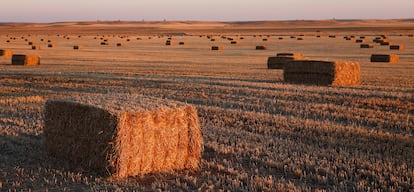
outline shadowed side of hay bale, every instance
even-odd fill
[[[44,146],[50,155],[78,163],[99,173],[116,178],[122,178],[150,173],[167,172],[175,170],[187,169],[198,170],[203,144],[201,132],[196,109],[186,104],[182,103],[136,95],[97,95],[65,100],[50,100],[46,101],[44,134],[45,138]]]
[[[398,55],[392,54],[372,54],[371,57],[371,62],[381,62],[394,63],[398,63],[399,59]]]
[[[11,50],[4,49],[0,49],[0,56],[9,57],[13,55],[13,51]]]
[[[165,45],[170,46],[174,45],[174,41],[173,41],[169,39],[169,40],[166,41]]]
[[[49,48],[54,48],[55,46],[55,45],[51,43],[49,44],[48,45]]]
[[[119,47],[123,47],[125,45],[122,43],[117,43],[116,46]]]
[[[390,50],[404,50],[405,49],[404,45],[391,45],[390,48]]]
[[[180,44],[178,45],[185,45],[186,43],[182,41],[178,43]]]
[[[28,55],[18,54],[14,54],[12,57],[12,65],[40,65],[40,57],[37,55]]]
[[[324,85],[337,86],[360,85],[360,67],[359,63],[346,61],[326,61],[304,60],[294,60],[285,65],[284,70],[283,76],[285,81],[290,83],[309,84]]]

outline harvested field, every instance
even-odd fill
[[[49,25],[38,27],[31,25],[0,26],[0,48],[23,54],[39,54],[42,59],[42,65],[27,67],[10,65],[10,58],[0,57],[0,191],[37,191],[221,191],[368,191],[372,190],[393,191],[414,191],[414,77],[414,38],[406,36],[414,33],[414,26],[407,21],[400,23],[393,21],[387,22],[385,27],[375,21],[336,24],[315,22],[308,24],[297,21],[278,24],[270,23],[241,24],[225,23],[206,24],[201,30],[174,23],[174,27],[166,26],[169,22],[154,24],[143,22],[147,28],[129,23],[125,27],[103,23],[78,26],[74,24]],[[117,180],[111,180],[74,163],[49,156],[44,146],[45,108],[48,99],[74,99],[108,93],[115,94],[137,94],[187,103],[196,107],[204,142],[199,171],[186,170],[149,174]],[[268,70],[266,65],[267,57],[282,52],[299,52],[312,60],[346,60],[360,63],[361,85],[347,87],[331,87],[284,83],[282,70]],[[370,49],[360,49],[356,42],[327,36],[366,36],[367,42],[382,34],[387,34],[390,41],[397,45],[404,44],[406,49],[398,51],[399,65],[369,62],[371,54],[384,54],[397,53],[386,46],[376,46]],[[30,50],[23,38],[6,43],[7,34],[34,39],[50,39],[57,46],[52,49]],[[122,50],[114,44],[100,47],[100,37],[104,36],[111,42],[121,42],[120,38],[113,33],[133,39]],[[165,39],[157,36],[179,32],[186,33],[186,36],[172,36],[175,42],[185,41],[187,46],[165,46]],[[263,36],[286,37],[280,41],[271,37],[266,43],[268,50],[255,51],[254,47],[263,43]],[[237,39],[236,33],[245,38],[236,46],[231,46],[227,39],[217,38],[223,35]],[[81,51],[73,51],[73,46],[79,44],[88,48]],[[213,45],[226,47],[220,52],[210,50]],[[288,38],[304,34],[305,41]],[[201,35],[212,35],[217,41],[198,37]],[[39,46],[46,46],[48,42],[38,42]],[[293,25],[307,28],[288,28]]]

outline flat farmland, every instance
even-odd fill
[[[123,191],[137,190],[200,191],[369,191],[373,190],[406,191],[414,190],[414,37],[414,23],[410,21],[364,21],[305,23],[298,21],[294,22],[232,23],[201,23],[177,22],[137,24],[131,23],[118,24],[78,23],[23,25],[8,24],[0,26],[0,49],[9,49],[16,53],[41,55],[41,64],[37,66],[11,66],[11,57],[0,57],[0,190],[60,190]],[[68,98],[108,93],[139,94],[189,103],[197,107],[204,140],[204,150],[199,171],[182,171],[146,175],[113,181],[70,162],[48,156],[43,145],[44,105],[48,98]],[[283,82],[283,70],[267,69],[267,58],[281,52],[301,52],[307,59],[324,60],[343,60],[360,62],[361,68],[361,84],[357,86],[335,87],[290,84]],[[397,54],[400,60],[397,64],[369,62],[371,54]],[[380,35],[387,35],[391,43],[405,45],[405,50],[392,50],[371,41]],[[354,41],[365,36],[365,43],[373,43],[375,48],[361,49],[360,44]],[[34,50],[28,45],[30,41],[40,46],[41,50]],[[267,50],[255,50],[256,45],[267,45]],[[211,46],[223,46],[223,51],[212,51]],[[170,46],[164,45],[170,36],[174,44]],[[347,41],[343,37],[352,35],[356,37]],[[73,50],[74,45],[82,46],[81,50]],[[54,45],[53,49],[48,47],[48,39]],[[230,37],[238,44],[230,44]],[[109,45],[100,45],[105,39]]]

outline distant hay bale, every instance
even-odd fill
[[[267,50],[267,46],[265,45],[258,45],[257,47],[256,45],[256,50]]]
[[[28,55],[18,54],[14,54],[12,57],[12,65],[40,65],[40,56],[38,55]]]
[[[358,37],[361,39],[365,39],[367,37],[363,36]]]
[[[32,45],[31,49],[34,50],[40,50],[42,48],[40,46],[36,45]]]
[[[45,40],[43,38],[39,40],[43,42]]]
[[[269,41],[267,40],[269,39],[266,38],[262,39],[262,41]]]
[[[236,41],[232,41],[229,43],[234,44],[238,44],[238,42]]]
[[[290,36],[291,39],[297,38],[294,36]]]
[[[413,34],[409,34],[408,37],[414,37],[414,35]]]
[[[121,47],[125,45],[121,43],[117,43],[116,46]]]
[[[213,38],[211,39],[209,40],[213,42],[216,40]]]
[[[51,43],[51,40],[47,40],[48,43]]]
[[[179,41],[179,45],[185,45],[185,42],[181,41],[180,43]]]
[[[7,44],[8,43],[12,42],[10,40],[6,40]]]
[[[246,39],[243,37],[238,38],[241,40],[242,40]]]
[[[303,60],[304,58],[302,54],[300,53],[278,53],[277,56],[268,57],[268,59],[267,63],[268,69],[283,69],[286,64],[291,61],[296,60]]]
[[[165,45],[170,46],[174,45],[174,41],[171,40],[167,40],[165,44]]]
[[[51,48],[55,47],[55,45],[50,43],[49,45],[48,43],[48,47]]]
[[[318,35],[315,37],[319,38],[322,36]]]
[[[301,37],[300,37],[298,38],[296,39],[298,40],[305,40]]]
[[[29,43],[28,41],[28,45],[34,45],[34,43],[30,41]]]
[[[361,43],[360,48],[372,48],[375,46],[372,44],[362,44]]]
[[[381,62],[394,63],[398,63],[399,60],[398,55],[392,54],[372,54],[371,57],[371,62]]]
[[[13,51],[11,50],[4,49],[0,49],[0,56],[7,57],[9,57],[13,55]]]
[[[392,42],[384,41],[379,44],[383,46],[388,46],[392,45]]]
[[[282,37],[277,38],[280,40],[281,40],[285,39]]]
[[[74,45],[73,48],[75,50],[82,50],[84,47],[80,45]]]
[[[327,37],[332,38],[336,38],[336,36],[334,35],[330,35]]]
[[[213,46],[212,45],[211,50],[217,50],[218,51],[223,50],[223,47],[221,46]]]
[[[405,49],[404,45],[391,45],[390,48],[390,50],[404,50]]]
[[[99,44],[101,45],[109,45],[109,43],[104,41]]]
[[[49,155],[77,163],[100,174],[116,179],[152,173],[168,172],[185,169],[198,170],[203,148],[203,140],[196,108],[186,104],[173,101],[134,95],[98,95],[76,98],[48,100],[45,107],[44,146]]]
[[[326,61],[304,60],[294,60],[286,64],[284,68],[283,76],[285,81],[290,83],[309,84],[323,85],[330,86],[337,86],[360,85],[360,67],[359,63],[355,62],[345,61]]]
[[[364,41],[364,39],[356,39],[356,41],[354,42],[359,43],[363,43]]]

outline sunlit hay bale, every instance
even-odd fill
[[[55,47],[55,45],[50,43],[49,42],[48,47],[51,48]]]
[[[28,45],[34,45],[34,43],[32,42],[28,42]]]
[[[121,47],[123,47],[125,45],[121,43],[117,43],[116,46]]]
[[[372,48],[375,46],[372,44],[362,44],[361,43],[360,48]]]
[[[229,43],[234,44],[238,44],[238,42],[236,41],[232,41]]]
[[[52,156],[70,161],[79,164],[100,174],[116,179],[151,173],[167,172],[185,169],[198,170],[203,146],[202,135],[196,109],[195,107],[182,103],[161,99],[135,95],[96,95],[77,98],[48,100],[45,107],[44,144],[46,151]]]
[[[398,55],[392,54],[372,54],[371,57],[371,62],[383,62],[394,63],[398,63],[399,59]]]
[[[179,45],[185,45],[186,43],[181,41],[180,43],[179,41]]]
[[[356,41],[354,42],[359,43],[364,43],[364,39],[356,39]]]
[[[212,45],[211,50],[217,50],[218,51],[223,50],[223,47],[221,46],[213,46]]]
[[[301,53],[278,53],[277,56],[268,57],[268,59],[267,63],[268,69],[283,69],[286,64],[291,61],[296,60],[303,60],[305,59]]]
[[[404,50],[405,49],[404,45],[391,45],[390,48],[390,50]]]
[[[40,65],[40,56],[38,55],[28,55],[18,54],[14,54],[12,57],[12,65]]]
[[[75,50],[81,50],[85,47],[78,45],[74,45],[73,48]]]
[[[32,45],[31,49],[34,50],[40,50],[40,46],[36,45]]]
[[[384,41],[379,44],[383,46],[388,46],[392,45],[392,42],[391,42]]]
[[[109,43],[104,41],[99,44],[101,45],[109,45]]]
[[[367,37],[363,36],[358,37],[361,39],[365,39]]]
[[[165,44],[165,45],[170,46],[174,45],[174,41],[171,40],[167,40]]]
[[[9,57],[13,55],[13,51],[11,50],[4,49],[0,49],[0,56],[7,57]]]
[[[142,38],[136,38],[136,40],[142,40]]]
[[[283,75],[286,82],[303,84],[312,84],[330,86],[337,86],[360,85],[360,67],[359,63],[355,62],[345,61],[326,61],[304,60],[293,60],[284,66],[284,71]]]
[[[379,44],[380,44],[384,42],[384,39],[377,38],[372,41]]]
[[[235,39],[233,38],[227,38],[227,40],[232,41]]]
[[[267,46],[265,45],[258,45],[257,47],[256,45],[256,50],[267,50]]]

